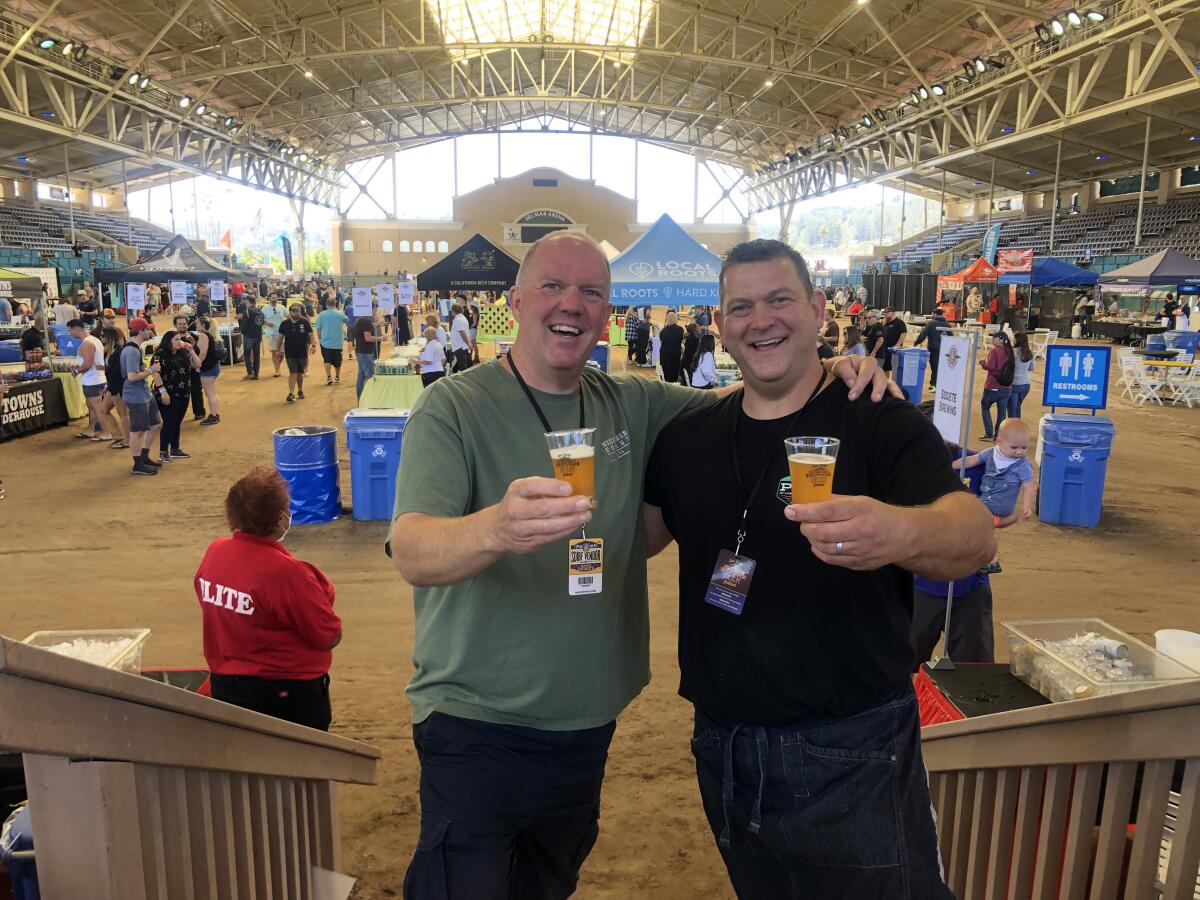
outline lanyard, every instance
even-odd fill
[[[774,459],[775,451],[771,451],[765,464],[762,468],[749,493],[747,494],[741,470],[738,442],[738,425],[740,421],[741,412],[740,405],[733,431],[733,470],[739,488],[746,499],[736,539],[737,545],[734,552],[735,557],[740,555],[740,549],[747,535],[746,524],[749,510],[758,494]],[[800,416],[825,384],[827,373],[822,369],[821,377],[802,407],[785,423],[784,433],[790,430]]]
[[[544,427],[546,434],[554,431],[542,409],[518,369],[510,350],[507,356],[508,363],[514,375]],[[580,382],[579,391],[580,417],[579,429],[584,429],[584,400],[582,384]]]

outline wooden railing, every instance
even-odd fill
[[[941,853],[947,882],[960,900],[1157,900],[1192,900],[1200,895],[1200,681],[1040,707],[927,727],[922,732],[922,746],[937,818]]]
[[[244,900],[313,898],[314,868],[339,872],[340,848],[336,782],[375,784],[379,752],[370,746],[261,715],[138,676],[105,669],[0,637],[0,752],[23,753],[41,895],[46,900]]]

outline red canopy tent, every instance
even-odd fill
[[[1001,274],[998,268],[980,257],[964,269],[957,273],[938,276],[936,290],[936,302],[940,307],[943,303],[942,296],[943,291],[953,291],[962,292],[968,284],[995,284]]]

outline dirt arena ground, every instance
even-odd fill
[[[6,539],[0,551],[0,632],[18,639],[37,629],[149,626],[146,666],[204,665],[192,575],[208,541],[227,532],[221,508],[226,487],[250,466],[272,463],[271,430],[297,424],[338,424],[354,402],[353,361],[342,385],[332,388],[313,378],[306,402],[285,404],[286,380],[242,381],[240,369],[231,366],[220,378],[222,424],[209,429],[186,423],[183,445],[195,457],[175,463],[154,480],[129,476],[127,453],[70,438],[77,429],[65,427],[0,445],[0,473],[8,496],[0,505]],[[1005,531],[1001,547],[1005,573],[993,579],[996,619],[1099,616],[1152,643],[1154,630],[1168,626],[1200,630],[1200,609],[1196,602],[1199,489],[1193,473],[1200,454],[1200,409],[1133,407],[1113,393],[1111,414],[1117,429],[1100,529],[1083,530],[1028,524]],[[398,896],[418,829],[417,770],[404,687],[410,675],[413,628],[411,589],[398,578],[382,551],[385,523],[358,523],[348,515],[333,524],[293,528],[286,541],[290,551],[319,565],[334,581],[346,633],[333,665],[334,731],[382,748],[379,785],[343,789],[345,869],[360,879],[354,897],[366,900]],[[601,838],[584,869],[579,896],[585,898],[720,898],[733,896],[700,807],[688,745],[690,707],[677,696],[675,553],[670,549],[650,563],[653,683],[620,719],[605,783]],[[1025,417],[1040,417],[1041,376],[1036,374]],[[341,489],[349,507],[349,467],[343,444]]]

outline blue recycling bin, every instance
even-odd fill
[[[1168,331],[1163,334],[1167,348],[1179,349],[1185,354],[1189,354],[1194,359],[1200,346],[1200,331]]]
[[[324,523],[341,517],[341,505],[337,451],[337,429],[332,426],[297,426],[275,430],[274,435],[275,467],[288,484],[292,522],[297,525]]]
[[[608,342],[600,341],[590,354],[587,365],[598,368],[602,371],[607,373],[609,369],[610,351]]]
[[[892,369],[895,380],[908,400],[915,404],[920,403],[922,397],[924,380],[930,352],[926,348],[910,347],[911,348],[892,349]]]
[[[1148,334],[1145,339],[1145,349],[1150,350],[1162,350],[1166,349],[1166,344],[1165,333]]]
[[[1046,523],[1095,528],[1100,521],[1107,465],[1115,430],[1113,422],[1106,417],[1065,414],[1044,416],[1041,427],[1042,455],[1039,490],[1039,518]]]
[[[15,900],[41,900],[35,860],[30,858],[22,858],[21,854],[34,850],[33,839],[28,805],[22,805],[13,812],[0,828],[0,863],[11,879]]]
[[[410,410],[406,409],[355,409],[348,412],[344,420],[350,457],[353,518],[364,521],[388,520],[392,518],[403,432]]]

